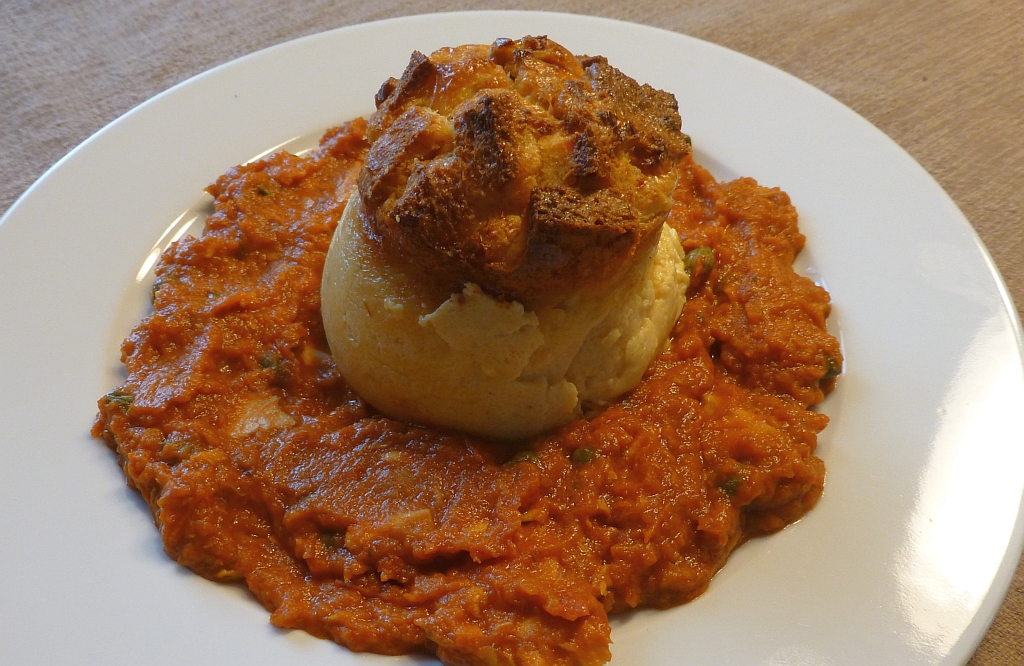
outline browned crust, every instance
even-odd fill
[[[536,301],[538,292],[553,298],[614,278],[649,251],[671,206],[675,163],[689,151],[674,96],[625,76],[602,57],[577,57],[546,37],[526,37],[520,40],[499,40],[490,46],[472,45],[440,50],[428,57],[416,51],[401,78],[385,81],[376,97],[377,109],[369,121],[368,136],[373,142],[359,180],[362,224],[367,237],[380,245],[389,260],[403,262],[455,292],[469,280],[496,294],[525,302]]]

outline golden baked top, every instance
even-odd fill
[[[676,162],[689,151],[674,96],[627,77],[601,57],[577,56],[545,37],[526,37],[520,40],[498,39],[494,44],[444,48],[428,56],[415,52],[401,78],[385,81],[376,98],[377,110],[370,119],[367,136],[373,142],[358,181],[363,231],[391,257],[400,259],[457,292],[464,282],[475,282],[491,293],[524,302],[535,301],[538,294],[555,297],[587,285],[599,286],[621,274],[635,260],[647,255],[671,206]]]

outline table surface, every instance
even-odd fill
[[[525,0],[519,7],[588,14],[648,24],[711,41],[774,65],[829,93],[884,131],[921,163],[952,197],[983,239],[1019,307],[1024,304],[1024,25],[1024,4],[1019,0],[788,0],[678,0],[672,4],[647,0]],[[298,37],[351,24],[403,15],[456,10],[509,8],[505,3],[475,0],[328,0],[254,1],[206,0],[6,0],[0,6],[0,161],[0,212],[4,212],[52,164],[96,131],[141,102],[187,78],[242,55]],[[1024,654],[1024,564],[1018,568],[1007,597],[969,666],[1018,666]]]

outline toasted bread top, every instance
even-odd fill
[[[632,263],[648,256],[672,202],[676,162],[690,151],[674,96],[627,77],[601,57],[577,56],[544,36],[499,40],[491,45],[470,45],[442,49],[428,56],[415,52],[401,78],[385,81],[376,97],[377,111],[370,117],[367,135],[372,144],[358,182],[364,233],[393,261],[408,262],[424,275],[456,292],[469,281],[493,294],[527,303],[557,297],[591,286],[598,288],[626,272]]]

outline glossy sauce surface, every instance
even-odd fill
[[[301,628],[357,650],[396,653],[426,649],[450,664],[600,664],[610,659],[607,614],[643,605],[670,606],[701,594],[733,548],[746,538],[780,529],[810,510],[822,492],[824,465],[812,452],[828,418],[807,408],[822,400],[842,362],[837,341],[825,332],[829,295],[790,267],[803,242],[787,195],[744,179],[720,185],[688,158],[682,163],[671,223],[692,255],[689,299],[669,345],[638,388],[599,415],[512,447],[381,418],[346,388],[329,355],[319,314],[320,275],[330,240],[366,151],[361,120],[328,132],[318,151],[306,159],[280,153],[230,171],[210,188],[217,205],[201,239],[184,238],[163,254],[157,268],[153,315],[142,322],[122,347],[128,375],[125,385],[102,399],[94,432],[116,449],[128,479],[148,501],[170,557],[211,579],[244,580],[280,627]]]

